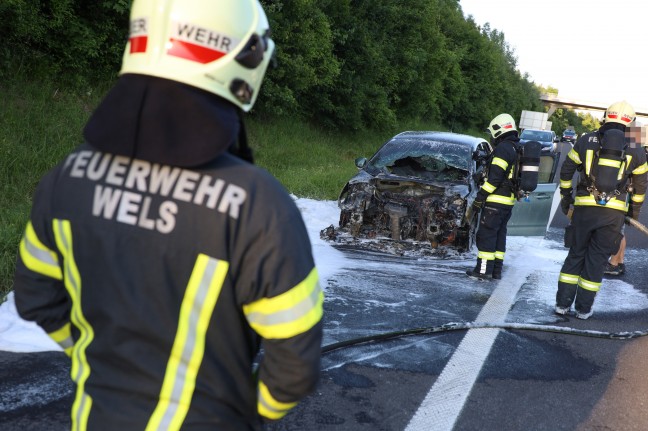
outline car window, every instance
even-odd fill
[[[544,141],[552,141],[552,136],[551,132],[540,131],[532,130],[524,130],[520,136],[521,139],[529,140]]]
[[[541,156],[540,161],[538,177],[538,183],[548,183],[552,182],[551,174],[552,174],[554,163],[554,158],[551,156]]]

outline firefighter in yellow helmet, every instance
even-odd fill
[[[261,429],[264,421],[278,420],[315,388],[319,376],[322,333],[323,298],[305,224],[292,198],[273,176],[229,152],[245,138],[241,117],[253,107],[274,49],[266,16],[258,0],[133,0],[129,35],[119,79],[92,115],[84,130],[85,141],[42,179],[34,195],[33,208],[20,247],[14,284],[16,305],[21,316],[40,325],[71,358],[71,376],[77,387],[71,415],[72,429],[146,430]]]
[[[570,227],[566,232],[565,242],[570,248],[559,275],[555,314],[568,315],[573,305],[577,319],[587,319],[592,315],[594,299],[601,287],[603,276],[609,256],[617,253],[623,236],[621,232],[626,215],[637,219],[645,197],[648,167],[645,152],[638,143],[626,142],[624,131],[635,119],[635,111],[628,102],[622,101],[610,105],[604,115],[603,123],[598,130],[581,136],[568,154],[561,168],[560,174],[561,210],[568,215],[573,204],[573,213]],[[578,170],[578,174],[575,199],[573,193],[572,180]],[[633,192],[628,195],[628,186],[631,182]]]
[[[474,213],[481,212],[476,238],[478,253],[476,267],[466,272],[469,277],[481,279],[501,279],[506,246],[507,224],[511,216],[512,210],[517,198],[517,192],[513,181],[514,171],[519,158],[518,150],[519,142],[518,133],[514,119],[508,114],[504,113],[497,116],[490,122],[488,130],[492,137],[491,142],[494,146],[493,155],[488,168],[488,174],[485,182],[481,187],[473,204]]]

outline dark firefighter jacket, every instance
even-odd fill
[[[97,150],[112,144],[86,128],[94,143],[81,145],[42,179],[36,190],[30,219],[20,246],[14,286],[17,307],[22,318],[35,321],[71,356],[71,376],[77,387],[72,412],[72,430],[241,430],[261,428],[262,418],[278,419],[315,387],[319,374],[322,333],[321,323],[323,299],[305,225],[292,198],[272,175],[223,151],[231,142],[216,142],[214,134],[189,130],[197,126],[187,115],[177,114],[186,124],[176,124],[177,130],[170,130],[185,150],[191,152],[191,141],[201,133],[215,142],[196,151],[197,158],[181,154],[182,164],[202,163],[196,167],[181,167],[150,160],[159,156],[152,141],[147,142],[130,135],[139,129],[124,116],[122,128],[106,134],[112,139],[132,140],[137,145],[118,147],[121,153],[146,154],[149,160]],[[178,89],[167,82],[152,80],[145,93],[156,102],[171,90],[180,105],[193,103],[192,112],[199,110],[201,91]],[[101,110],[113,120],[122,115],[109,98],[89,124],[103,121]],[[137,95],[141,83],[127,81],[114,91]],[[159,127],[173,129],[172,112],[158,113],[172,122]],[[151,137],[160,132],[142,129],[139,135]],[[224,131],[221,136],[236,136],[235,130]],[[222,153],[216,157],[209,156],[209,151]],[[263,355],[254,359],[262,346]]]
[[[513,181],[513,177],[519,157],[517,149],[519,138],[515,136],[506,136],[494,147],[493,156],[489,166],[487,178],[477,195],[477,200],[484,201],[489,205],[497,207],[502,206],[508,207],[513,206],[517,198],[515,195],[516,191]]]
[[[600,146],[600,134],[598,130],[581,136],[570,151],[562,165],[560,173],[560,188],[563,195],[572,193],[572,180],[575,173],[579,172],[576,189],[575,206],[601,206],[596,203],[595,197],[588,189],[591,184],[591,174],[595,168]],[[633,143],[628,145],[625,151],[625,161],[619,168],[618,185],[617,190],[621,193],[608,201],[605,207],[621,211],[625,213],[632,207],[636,208],[637,213],[644,201],[647,185],[646,175],[648,168],[645,151],[639,144]],[[627,185],[630,178],[632,182],[632,192],[628,201]]]

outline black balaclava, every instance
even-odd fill
[[[138,74],[123,74],[94,112],[85,127],[83,133],[86,142],[102,151],[159,163],[183,167],[195,167],[207,163],[235,146],[242,130],[242,115],[234,104],[212,93],[171,80]]]

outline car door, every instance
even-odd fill
[[[544,236],[549,226],[552,217],[557,207],[557,203],[560,199],[558,187],[558,183],[555,180],[558,163],[561,152],[550,154],[544,152],[541,156],[539,171],[538,185],[535,191],[530,194],[527,199],[523,198],[516,202],[510,219],[507,226],[507,234],[511,236]]]

